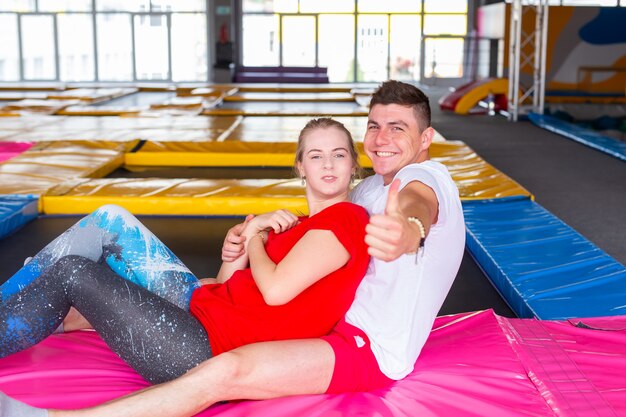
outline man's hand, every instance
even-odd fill
[[[251,214],[245,218],[244,222],[236,225],[229,229],[225,238],[222,249],[222,261],[227,262],[233,262],[245,253],[245,243],[246,237],[242,234],[247,225],[255,216]]]
[[[375,258],[385,261],[392,261],[404,254],[415,250],[419,239],[415,231],[400,208],[399,199],[399,194],[400,180],[397,179],[392,182],[389,189],[387,202],[384,215],[374,215],[370,217],[369,223],[366,227],[366,235],[365,242],[369,246],[368,253]]]

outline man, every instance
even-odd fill
[[[244,346],[206,361],[176,380],[150,388],[92,409],[75,411],[50,411],[50,416],[104,416],[119,415],[152,417],[156,415],[177,416],[192,415],[219,401],[235,399],[266,399],[289,395],[344,392],[376,389],[402,378],[410,373],[459,268],[464,248],[465,231],[458,191],[444,166],[429,160],[428,150],[433,138],[428,98],[415,86],[395,81],[387,81],[372,96],[364,147],[373,164],[375,175],[363,181],[353,192],[352,201],[365,207],[371,215],[366,238],[373,259],[347,314],[330,335],[320,339],[268,342]],[[241,224],[229,232],[223,251],[224,261],[235,260],[242,252]]]

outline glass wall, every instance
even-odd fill
[[[425,76],[458,77],[463,73],[462,47],[459,56],[458,39],[450,39],[450,35],[466,36],[467,30],[467,0],[242,0],[243,66],[327,66],[330,82],[377,82],[390,78],[406,80],[418,80]]]
[[[208,53],[207,0],[0,0],[0,81],[61,81],[65,82],[118,81],[208,81]]]

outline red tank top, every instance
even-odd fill
[[[313,284],[288,303],[278,306],[270,306],[266,304],[252,277],[250,268],[235,272],[230,279],[223,284],[204,285],[193,293],[190,305],[191,313],[200,321],[207,331],[214,355],[251,343],[264,341],[319,337],[328,333],[349,308],[354,298],[355,292],[367,269],[369,257],[364,239],[368,215],[362,207],[344,201],[327,208],[312,217],[303,217],[298,225],[283,233],[278,234],[270,233],[265,249],[272,262],[278,263],[284,258],[298,240],[309,230],[331,230],[350,255],[349,261],[342,267]]]

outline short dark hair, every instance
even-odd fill
[[[382,105],[397,104],[413,108],[421,131],[431,126],[431,111],[428,97],[418,88],[410,84],[394,80],[390,80],[382,83],[380,87],[374,93],[370,102],[370,108],[378,104]]]

